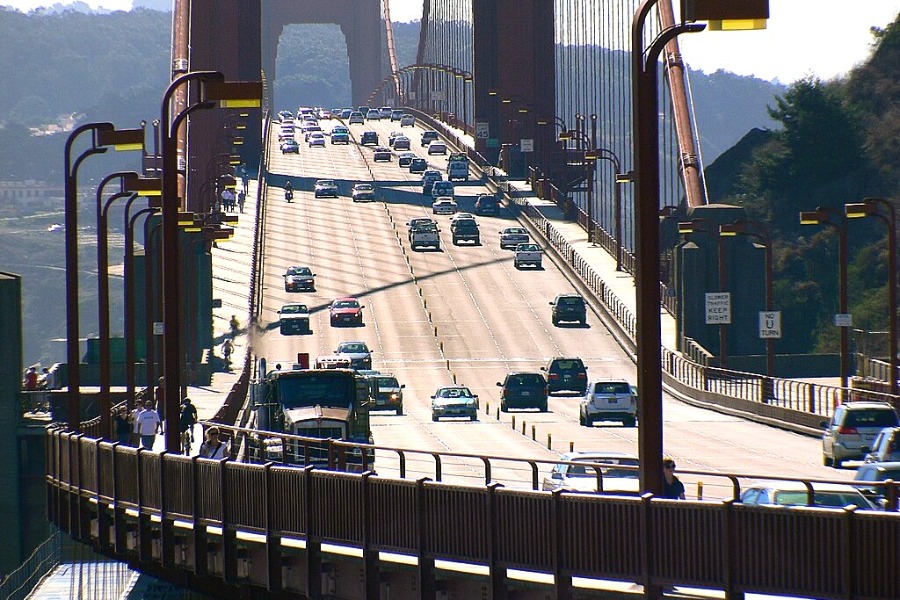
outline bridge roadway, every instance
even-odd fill
[[[566,355],[583,357],[590,377],[622,377],[635,382],[635,364],[593,313],[586,328],[552,326],[548,303],[557,293],[575,290],[569,275],[546,256],[543,271],[514,269],[511,251],[499,249],[499,229],[518,224],[506,209],[497,217],[478,217],[482,235],[481,246],[453,246],[449,234],[449,217],[438,216],[443,250],[412,252],[406,238],[406,222],[413,217],[431,216],[430,199],[422,195],[419,179],[393,161],[373,163],[371,146],[348,145],[308,148],[301,138],[299,155],[281,153],[275,138],[268,140],[270,156],[265,236],[263,311],[259,322],[265,333],[253,343],[257,355],[282,360],[307,351],[311,357],[331,353],[341,340],[364,340],[373,350],[373,369],[394,373],[405,386],[405,415],[374,414],[371,422],[376,445],[444,451],[549,459],[568,449],[617,451],[636,454],[638,429],[606,423],[587,428],[578,425],[578,400],[571,396],[552,396],[548,413],[524,412],[498,413],[499,391],[495,384],[510,370],[538,370],[550,356]],[[683,469],[826,479],[850,479],[853,473],[823,467],[820,440],[688,405],[667,396],[664,400],[665,447]],[[481,410],[479,422],[430,421],[430,396],[437,386],[455,382],[467,385],[480,396]],[[330,328],[327,307],[335,296],[356,295],[364,305],[364,328]],[[279,335],[277,310],[286,302],[304,302],[311,308],[312,335],[287,337]],[[288,265],[309,265],[317,275],[315,293],[286,293],[281,278]],[[623,279],[634,295],[629,275],[615,271],[610,257],[600,248],[584,252],[610,281]],[[352,203],[348,194],[354,182],[376,180],[378,203]],[[461,211],[472,211],[476,194],[487,191],[474,177],[468,184],[457,183],[457,198]],[[428,156],[419,143],[422,127],[402,129],[411,138],[412,150],[429,161],[429,167],[445,171],[446,156]],[[398,124],[384,121],[350,126],[355,143],[364,130],[377,130],[382,146]],[[337,179],[341,193],[338,199],[312,197],[312,183],[319,178]],[[444,478],[478,479],[482,469],[444,463]],[[493,473],[494,478],[508,486],[529,486],[530,474],[514,471]],[[704,497],[729,497],[731,490],[728,480],[712,481],[705,477]],[[375,467],[386,474],[394,467],[393,455],[379,453]],[[296,191],[293,204],[285,202],[280,186],[289,177]],[[691,497],[696,493],[696,476],[683,475]],[[560,222],[558,230],[576,236],[576,229]],[[322,121],[326,133],[338,121]],[[430,475],[430,462],[421,466],[423,475]]]

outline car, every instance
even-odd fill
[[[584,396],[587,388],[587,368],[579,357],[565,357],[561,356],[550,359],[547,365],[540,369],[546,374],[549,395],[564,391],[573,392]]]
[[[410,114],[403,114],[400,120],[400,127],[415,127],[415,119],[414,115]]]
[[[353,110],[349,108],[342,108],[339,114],[340,118],[343,119],[348,119],[352,116]]]
[[[442,181],[442,175],[438,170],[429,169],[423,172],[421,181],[423,188],[423,194],[431,195],[433,188],[433,184],[437,181]]]
[[[439,139],[438,131],[431,130],[427,130],[422,133],[420,143],[422,147],[428,146],[432,142]]]
[[[428,145],[428,155],[445,155],[447,152],[447,147],[445,143],[440,141],[435,141]]]
[[[343,125],[339,124],[334,126],[331,130],[331,134],[338,133],[345,133],[349,134],[350,131],[348,126]]]
[[[375,200],[375,193],[374,186],[369,183],[358,183],[353,186],[351,197],[353,202],[366,202]]]
[[[873,484],[890,480],[894,481],[895,483],[900,482],[900,462],[894,461],[890,462],[879,462],[865,463],[858,468],[853,482],[866,482]],[[878,506],[885,506],[887,491],[884,485],[872,485],[868,486],[860,486],[856,488],[872,502]]]
[[[380,111],[377,109],[369,109],[366,115],[366,121],[380,121],[382,116]]]
[[[477,420],[478,402],[478,396],[473,394],[466,386],[455,385],[438,388],[432,398],[432,420],[437,421],[443,417],[467,417],[472,421]]]
[[[364,124],[365,119],[362,113],[357,111],[352,111],[349,116],[348,119],[349,124]]]
[[[392,147],[396,138],[402,135],[403,134],[399,131],[393,131],[389,134],[388,139],[388,145]]]
[[[786,507],[809,506],[842,509],[849,505],[868,510],[877,510],[878,507],[869,500],[857,489],[851,485],[845,484],[823,483],[811,483],[812,493],[803,482],[795,481],[763,481],[752,484],[741,493],[740,502],[746,505],[757,506],[771,506]]]
[[[410,150],[410,141],[408,137],[401,135],[394,138],[393,148],[396,150]]]
[[[514,251],[514,267],[518,269],[524,266],[533,266],[538,269],[542,269],[542,250],[537,244],[531,243],[525,243],[521,244],[517,244]]]
[[[451,217],[450,221],[451,225],[457,221],[470,219],[471,220],[475,220],[475,216],[471,213],[465,212],[458,212]]]
[[[295,128],[291,125],[292,126],[282,126],[279,131],[278,138],[279,142],[289,139],[294,139],[295,132]]]
[[[500,231],[500,249],[515,248],[518,244],[530,242],[530,238],[526,230],[521,227],[507,227]]]
[[[314,192],[314,197],[318,198],[321,197],[338,197],[338,186],[333,180],[327,179],[323,179],[315,181]]]
[[[900,427],[884,427],[877,435],[869,451],[864,458],[866,463],[900,461]]]
[[[310,137],[315,133],[322,133],[323,131],[321,127],[315,122],[309,121],[304,123],[302,130],[304,133],[304,137],[305,141],[309,141]]]
[[[310,318],[309,311],[306,305],[297,303],[284,304],[278,312],[279,316],[279,331],[281,335],[293,335],[310,333]]]
[[[471,242],[476,245],[480,245],[480,231],[477,222],[473,217],[469,219],[462,219],[451,221],[451,227],[452,241],[455,246],[463,242]]]
[[[437,223],[434,219],[426,217],[420,218],[414,218],[407,222],[408,229],[414,229],[418,227],[432,225],[437,227]]]
[[[378,146],[379,140],[377,132],[373,131],[364,131],[360,139],[360,145],[373,145]]]
[[[286,110],[281,110],[278,114],[279,121],[283,123],[286,121],[293,121],[294,114]]]
[[[389,106],[382,106],[379,110],[381,118],[388,119],[390,119],[391,115],[393,111],[393,108]]]
[[[333,117],[332,111],[328,110],[329,109],[320,108],[317,112],[317,117],[320,119],[332,119]]]
[[[434,199],[441,196],[448,196],[453,197],[455,190],[454,185],[452,182],[440,180],[432,183],[431,194]]]
[[[636,495],[640,493],[639,469],[639,461],[637,456],[617,452],[581,451],[561,454],[559,458],[563,461],[554,465],[549,475],[542,481],[542,489],[546,491],[559,491],[589,493],[606,493]],[[591,464],[566,464],[571,462]]]
[[[338,344],[337,348],[335,349],[334,354],[345,357],[349,359],[351,368],[356,369],[371,369],[372,360],[371,351],[364,341],[346,341]]]
[[[434,223],[429,224],[423,224],[415,227],[411,227],[408,233],[411,250],[417,250],[423,247],[432,247],[439,251],[441,247],[439,234],[440,230]]]
[[[546,413],[548,409],[548,390],[546,378],[539,372],[512,372],[507,374],[503,381],[495,384],[501,388],[500,397],[500,410],[507,413],[510,408],[520,409],[527,408],[534,408]]]
[[[416,157],[411,160],[409,166],[409,172],[413,174],[417,174],[426,172],[427,166],[427,161],[422,158]]]
[[[494,196],[483,194],[477,197],[475,204],[475,213],[480,216],[499,216],[499,201]]]
[[[402,167],[409,167],[412,161],[417,156],[412,152],[401,152],[398,156],[398,165]]]
[[[579,405],[579,423],[584,426],[591,427],[596,421],[617,421],[628,427],[634,427],[637,421],[638,405],[638,400],[635,388],[623,379],[599,379],[589,382],[586,392]]]
[[[432,210],[433,214],[446,214],[451,215],[457,211],[457,204],[452,197],[446,196],[439,196],[432,204]]]
[[[373,159],[375,162],[384,161],[391,161],[392,155],[391,150],[388,148],[379,146],[374,148],[373,155]]]
[[[330,141],[332,145],[343,144],[348,145],[350,142],[350,136],[348,132],[342,131],[332,131],[330,137]]]
[[[281,144],[281,150],[283,154],[290,153],[299,153],[299,144],[295,139],[291,138],[284,140]]]
[[[404,384],[400,384],[394,375],[386,373],[378,373],[369,377],[370,383],[370,391],[374,404],[370,404],[369,411],[386,410],[394,410],[398,416],[403,414],[403,394]]]
[[[285,292],[311,291],[315,291],[315,275],[308,266],[290,266],[283,275]]]
[[[586,325],[586,316],[587,308],[585,300],[580,294],[574,293],[563,293],[557,295],[554,300],[549,302],[551,306],[551,320],[553,325],[556,326],[563,322],[576,322],[583,326]]]
[[[876,436],[884,427],[896,427],[900,425],[897,414],[891,404],[885,402],[865,401],[854,401],[841,404],[835,409],[831,418],[821,424],[825,429],[822,440],[823,448],[823,462],[826,466],[841,467],[845,460],[861,460],[872,446]]]
[[[307,139],[309,147],[325,147],[326,143],[325,135],[321,132],[312,132]]]
[[[390,121],[392,122],[397,121],[401,121],[404,114],[402,110],[392,110],[390,116]]]
[[[355,297],[348,297],[336,298],[332,303],[329,310],[330,324],[333,327],[340,325],[350,325],[363,326],[363,318],[362,309],[364,308]]]

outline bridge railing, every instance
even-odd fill
[[[463,486],[421,478],[405,480],[364,473],[340,473],[309,468],[206,460],[123,447],[57,430],[47,430],[49,517],[70,535],[120,559],[155,565],[156,575],[210,590],[212,580],[230,584],[223,596],[286,589],[282,564],[288,558],[303,561],[315,572],[322,563],[322,544],[334,544],[366,560],[365,577],[378,578],[380,552],[404,555],[419,563],[415,575],[424,589],[434,586],[436,560],[454,561],[483,569],[495,591],[509,587],[509,568],[549,575],[560,599],[572,598],[573,577],[630,581],[645,585],[679,585],[724,590],[729,596],[752,591],[826,598],[845,597],[883,599],[900,597],[900,544],[900,513],[839,509],[754,507],[728,501],[690,501],[508,489],[495,483]],[[238,572],[238,545],[262,547],[263,568]],[[316,583],[309,577],[306,592]]]

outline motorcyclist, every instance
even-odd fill
[[[293,187],[291,181],[287,180],[284,187],[285,194],[285,198],[287,202],[292,202],[293,194]]]

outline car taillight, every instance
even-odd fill
[[[842,426],[838,428],[838,433],[844,435],[858,435],[858,429],[854,427],[846,426]]]
[[[549,374],[549,379],[552,380],[557,380],[559,377],[560,376],[556,373],[553,373]]]
[[[578,379],[586,379],[586,374],[584,373],[579,373],[577,376]]]

